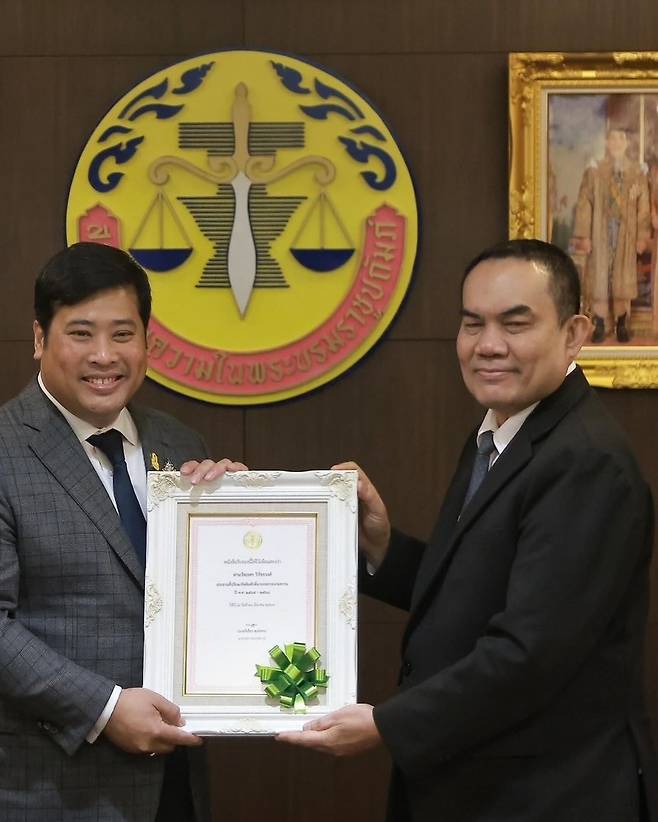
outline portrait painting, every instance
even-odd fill
[[[573,54],[523,54],[510,54],[510,237],[537,237],[554,243],[571,256],[578,270],[582,296],[581,310],[589,316],[593,326],[579,360],[592,384],[608,387],[658,387],[658,55],[651,53]]]

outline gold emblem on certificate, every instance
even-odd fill
[[[263,538],[261,534],[256,531],[249,531],[244,534],[243,540],[244,547],[250,550],[256,550],[261,547],[263,542]]]

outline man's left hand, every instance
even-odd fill
[[[202,481],[213,481],[220,478],[227,472],[245,471],[249,469],[244,464],[225,458],[217,462],[210,459],[206,459],[201,462],[192,460],[186,462],[181,466],[180,471],[181,475],[187,478],[192,485],[196,485]]]
[[[357,704],[344,707],[323,717],[311,721],[305,724],[302,731],[291,731],[278,734],[277,740],[309,748],[336,756],[349,756],[358,754],[376,747],[383,743],[372,716],[373,706],[366,704]]]

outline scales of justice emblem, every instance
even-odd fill
[[[149,78],[125,95],[99,124],[81,154],[70,189],[67,210],[67,240],[102,242],[126,249],[147,271],[153,293],[153,315],[148,332],[150,377],[176,391],[211,402],[239,404],[272,402],[306,392],[338,376],[370,349],[391,322],[410,283],[416,253],[418,221],[414,189],[405,161],[379,114],[351,88],[323,70],[295,58],[266,52],[226,51],[186,61]]]

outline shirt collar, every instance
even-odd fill
[[[115,420],[109,425],[100,429],[75,415],[67,409],[48,391],[43,381],[41,373],[39,373],[37,380],[40,388],[48,399],[52,402],[64,417],[81,443],[85,442],[89,436],[106,431],[112,428],[117,429],[129,443],[135,446],[139,445],[139,435],[134,421],[127,408],[122,409]]]
[[[498,455],[507,447],[518,432],[527,418],[538,405],[539,400],[509,418],[501,425],[498,424],[495,413],[492,409],[488,410],[477,432],[477,443],[480,444],[480,436],[487,431],[492,431],[494,435],[493,439],[495,448]],[[572,362],[569,366],[565,376],[569,375],[576,367],[576,363]]]

